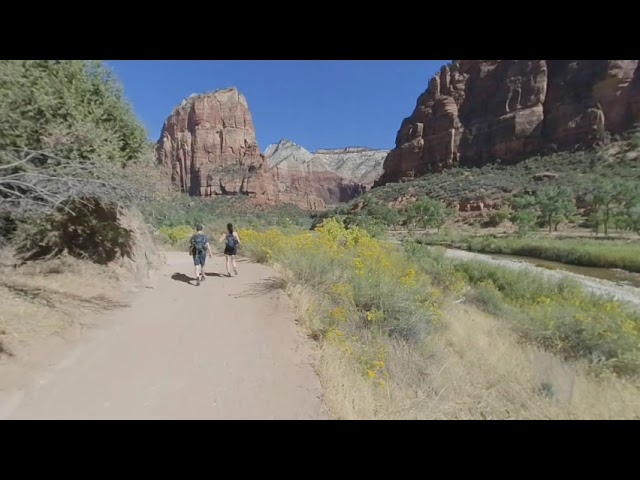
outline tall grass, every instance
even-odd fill
[[[451,237],[443,236],[424,237],[415,241],[425,244],[447,244],[458,248],[475,252],[524,256],[559,262],[567,264],[589,267],[606,268],[615,268],[640,273],[640,242],[613,240],[538,238],[499,238],[491,236],[477,237],[457,235]]]

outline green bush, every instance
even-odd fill
[[[166,236],[169,242],[173,246],[177,246],[185,243],[187,239],[189,239],[194,232],[194,228],[190,226],[186,225],[180,225],[173,227],[161,227],[159,230],[161,234]]]

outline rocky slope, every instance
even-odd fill
[[[341,149],[320,149],[313,153],[288,140],[282,140],[276,144],[269,145],[264,154],[270,167],[276,171],[280,195],[297,197],[306,194],[322,199],[325,204],[335,204],[348,201],[370,188],[382,172],[382,164],[389,150],[377,150],[360,147],[349,147]]]
[[[603,137],[604,132],[621,133],[640,120],[640,69],[637,60],[459,60],[445,66],[431,80],[426,91],[419,97],[412,115],[404,119],[396,136],[396,147],[387,155],[383,166],[384,172],[376,185],[412,179],[423,174],[457,166],[480,166],[499,159],[505,163],[512,163],[534,154],[568,150],[593,144]]]
[[[157,160],[170,174],[172,183],[188,194],[194,196],[207,196],[227,194],[244,194],[256,198],[265,204],[279,201],[277,184],[274,174],[269,171],[265,158],[260,153],[251,116],[246,99],[236,88],[227,88],[204,94],[192,95],[175,108],[165,121],[157,147]]]

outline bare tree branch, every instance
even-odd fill
[[[97,159],[83,159],[73,160],[61,158],[48,152],[27,150],[13,150],[0,151],[0,212],[21,216],[50,213],[60,208],[70,211],[66,205],[74,199],[76,204],[82,203],[82,198],[98,198],[119,204],[124,201],[143,198],[146,192],[138,192],[134,181],[127,179],[122,167]]]
[[[26,158],[22,159],[17,159],[14,163],[6,165],[1,165],[0,163],[0,170],[8,169],[17,167],[18,166],[28,163],[31,159],[35,157],[38,154],[35,152],[30,153]]]

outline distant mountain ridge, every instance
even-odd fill
[[[367,191],[382,174],[382,166],[389,150],[378,149],[356,146],[328,149],[317,149],[314,153],[288,139],[284,139],[277,143],[269,145],[264,153],[269,166],[277,169],[279,173],[286,176],[286,172],[310,175],[315,173],[333,177],[333,181],[345,185],[349,185],[350,190]],[[333,188],[338,185],[321,184],[317,188]],[[337,199],[332,198],[329,203],[336,203]]]

